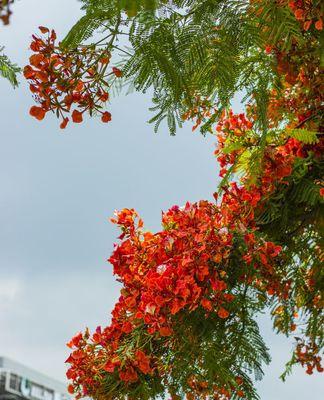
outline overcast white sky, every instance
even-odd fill
[[[174,204],[182,204],[187,200],[211,199],[217,184],[217,166],[213,157],[214,139],[191,133],[190,126],[180,131],[176,137],[170,137],[165,127],[156,135],[146,122],[149,118],[149,99],[143,95],[123,96],[112,100],[111,110],[114,122],[107,125],[95,120],[88,120],[80,126],[70,126],[62,133],[54,116],[48,115],[45,121],[39,122],[29,117],[28,112],[32,100],[24,82],[14,91],[8,83],[0,79],[1,146],[0,154],[0,354],[10,357],[62,381],[65,377],[66,342],[78,331],[87,325],[92,328],[108,323],[109,315],[118,294],[118,287],[111,273],[110,265],[106,262],[118,232],[108,221],[114,210],[134,206],[141,214],[149,228],[159,229],[161,212]],[[7,54],[21,65],[25,65],[29,54],[28,47],[32,33],[41,25],[53,27],[61,38],[81,14],[77,0],[19,0],[13,7],[12,25],[0,28],[0,45],[5,45]],[[272,365],[266,368],[266,378],[258,384],[261,400],[290,400],[321,399],[324,388],[323,379],[320,375],[309,377],[299,367],[284,385],[278,378],[289,356],[291,343],[282,337],[276,337],[271,331],[271,325],[267,319],[262,319],[261,327],[273,357]]]

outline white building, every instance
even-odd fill
[[[66,386],[60,382],[50,378],[45,375],[27,367],[8,358],[0,356],[0,400],[71,400],[71,399],[66,390]]]

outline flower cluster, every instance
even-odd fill
[[[240,398],[244,398],[245,394],[243,390],[240,388],[244,380],[238,375],[235,380],[236,382],[236,387],[232,386],[228,388],[219,387],[215,384],[212,390],[213,398],[215,400],[230,400],[234,396]],[[208,388],[208,383],[203,381],[199,381],[195,376],[190,376],[188,380],[188,386],[193,389],[193,393],[198,393],[203,397],[208,398],[210,395],[210,391]],[[185,400],[195,400],[196,396],[192,393],[188,393]]]
[[[302,127],[311,130],[321,129],[319,125],[323,99],[323,84],[321,74],[321,69],[318,64],[313,51],[315,48],[313,43],[308,43],[309,53],[305,52],[304,58],[300,59],[300,49],[294,48],[288,53],[278,49],[272,50],[275,58],[277,72],[283,79],[285,89],[283,92],[276,89],[272,89],[268,110],[269,124],[271,128],[276,128],[284,115],[289,121],[286,127],[291,128]]]
[[[0,18],[2,21],[4,25],[9,25],[10,21],[10,17],[12,13],[11,9],[10,8],[12,4],[13,4],[15,0],[0,0]]]
[[[296,0],[294,1],[288,0],[288,5],[294,14],[297,20],[301,22],[304,30],[307,31],[313,26],[314,26],[316,30],[321,31],[323,28],[322,11],[320,2],[314,7],[314,0]]]
[[[318,350],[319,350],[317,345],[313,343],[306,343],[303,340],[297,339],[297,345],[295,351],[295,356],[300,364],[304,367],[306,367],[306,373],[310,375],[313,374],[313,370],[315,369],[319,372],[323,372],[324,370],[321,364],[321,358],[318,354]]]
[[[191,120],[195,122],[192,128],[192,131],[196,130],[203,120],[212,116],[217,111],[216,108],[212,102],[206,99],[202,99],[200,95],[194,95],[192,98],[190,108],[181,116],[182,120]]]
[[[172,335],[174,316],[186,309],[191,312],[201,307],[207,315],[212,312],[216,313],[221,320],[229,317],[231,304],[235,296],[228,291],[226,266],[232,245],[233,235],[225,229],[221,230],[221,214],[215,205],[203,201],[197,204],[188,204],[182,209],[174,207],[163,215],[164,230],[156,235],[142,231],[142,224],[135,211],[126,209],[117,213],[114,222],[122,227],[122,243],[118,245],[109,260],[114,267],[114,273],[118,275],[124,286],[119,301],[112,313],[112,324],[103,331],[99,328],[91,339],[105,348],[105,358],[104,370],[112,374],[117,370],[120,379],[125,382],[132,382],[138,380],[140,374],[150,374],[158,369],[153,360],[140,349],[135,350],[131,356],[123,359],[116,352],[125,336],[129,335],[143,325],[148,333],[164,340]],[[71,342],[78,347],[68,360],[72,365],[68,372],[68,378],[77,377],[76,384],[83,386],[83,394],[90,389],[80,374],[80,370],[84,368],[84,362],[80,363],[80,356],[74,357],[80,353],[80,342],[75,340]],[[86,344],[82,351],[83,357],[88,354],[90,346]]]
[[[289,138],[283,145],[279,145],[275,147],[269,145],[264,152],[262,162],[262,168],[263,172],[259,179],[259,184],[253,185],[243,185],[239,191],[237,189],[231,191],[242,200],[250,199],[252,207],[255,207],[261,199],[272,193],[277,185],[284,182],[286,177],[290,176],[292,172],[294,162],[296,157],[303,158],[307,156],[306,146],[301,142],[293,138]],[[215,152],[218,161],[221,167],[220,176],[223,177],[228,173],[230,169],[246,151],[255,148],[258,144],[258,136],[252,129],[254,122],[248,118],[243,114],[234,115],[231,109],[228,113],[224,113],[216,128],[218,141],[218,146]],[[237,217],[241,211],[239,208],[235,216]],[[228,193],[226,187],[224,192]],[[236,188],[236,184],[231,185]],[[223,197],[226,198],[227,194]]]
[[[106,123],[111,121],[111,114],[103,109],[109,98],[109,86],[108,81],[109,77],[120,77],[123,73],[115,66],[108,71],[111,55],[106,49],[99,50],[90,46],[82,46],[72,51],[66,51],[56,44],[56,32],[45,27],[39,27],[40,31],[45,36],[41,37],[34,35],[30,48],[34,53],[30,58],[30,64],[24,68],[24,75],[30,84],[30,89],[38,106],[32,106],[29,114],[41,121],[49,110],[62,119],[60,126],[63,130],[68,123],[70,114],[74,123],[82,123],[84,113],[93,114],[100,114],[102,122]]]
[[[162,336],[169,336],[172,332],[172,316],[187,308],[190,312],[201,306],[208,312],[216,312],[220,318],[227,318],[229,314],[228,308],[234,296],[228,292],[227,275],[226,269],[233,239],[233,233],[224,228],[220,211],[218,207],[206,201],[194,204],[187,203],[183,209],[175,206],[163,215],[162,222],[165,230],[157,234],[144,233],[134,228],[134,220],[137,216],[133,210],[124,210],[117,215],[116,223],[130,236],[117,247],[109,260],[114,267],[114,273],[121,277],[127,291],[127,296],[125,300],[136,317],[144,320],[150,334],[158,333]],[[130,227],[128,227],[125,217],[132,220]]]
[[[253,139],[250,134],[252,127],[253,129],[254,122],[246,118],[245,114],[234,115],[233,111],[229,109],[229,113],[223,112],[216,128],[217,133],[218,147],[214,154],[218,156],[217,159],[221,167],[220,176],[223,177],[228,173],[228,166],[233,165],[238,155],[242,153],[243,146],[239,145],[238,148],[233,147],[228,151],[224,150],[230,143],[228,142],[235,143],[236,139],[244,137],[245,143],[252,142],[253,144]]]

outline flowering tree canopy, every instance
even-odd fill
[[[88,396],[98,399],[157,399],[168,395],[173,399],[258,399],[253,382],[263,376],[262,366],[271,360],[255,319],[260,312],[271,310],[275,330],[293,338],[294,350],[282,378],[291,372],[293,365],[301,364],[307,373],[322,372],[321,355],[323,348],[323,211],[324,196],[323,177],[323,89],[321,52],[323,44],[323,2],[315,0],[244,0],[179,0],[175,1],[151,0],[82,0],[85,14],[62,42],[57,42],[55,31],[41,26],[32,39],[30,61],[23,71],[36,103],[30,108],[30,115],[42,121],[48,112],[54,112],[60,120],[60,127],[64,129],[71,118],[74,123],[82,123],[84,114],[98,115],[105,124],[113,118],[106,108],[111,90],[127,84],[142,92],[152,88],[154,115],[151,120],[157,129],[165,119],[172,135],[184,121],[190,120],[203,134],[210,133],[217,137],[216,158],[220,165],[221,182],[214,195],[215,202],[203,201],[181,207],[173,206],[163,214],[161,232],[148,232],[134,209],[118,211],[112,221],[121,228],[121,235],[109,260],[122,288],[109,325],[79,333],[68,343],[71,353],[68,359],[69,391],[78,398]],[[239,90],[244,93],[245,113],[235,114],[230,107],[231,99]]]
[[[119,8],[115,2],[84,2],[87,13],[71,31],[61,45],[63,53],[79,45],[99,27],[104,25],[107,43],[106,51],[110,55],[117,49],[124,55],[118,63],[122,76],[138,90],[154,89],[154,109],[157,113],[151,120],[158,125],[166,117],[171,133],[185,120],[194,120],[194,128],[217,135],[218,145],[215,154],[220,165],[221,180],[214,202],[202,201],[182,207],[174,206],[162,215],[162,231],[155,233],[147,232],[134,209],[118,211],[112,221],[120,226],[122,233],[109,260],[122,286],[120,297],[113,311],[111,325],[76,335],[68,344],[72,351],[67,361],[70,365],[67,375],[71,382],[69,389],[76,397],[89,396],[99,399],[153,399],[169,394],[172,399],[254,399],[258,397],[253,386],[253,374],[257,379],[262,377],[262,364],[271,360],[254,317],[263,310],[271,310],[275,330],[294,337],[295,347],[283,377],[290,373],[294,364],[301,364],[307,373],[323,372],[320,355],[323,348],[323,250],[322,243],[323,221],[323,82],[321,77],[322,5],[320,1],[212,1],[136,2],[124,2]],[[230,100],[239,89],[245,92],[246,113],[236,115],[230,108]],[[126,50],[117,42],[125,34],[131,46]]]

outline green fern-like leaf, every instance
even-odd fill
[[[69,32],[65,38],[61,43],[61,46],[66,49],[72,49],[90,38],[98,28],[103,27],[103,23],[107,20],[112,16],[108,11],[100,11],[91,12],[82,17],[72,28]]]
[[[17,74],[20,73],[21,69],[17,66],[17,64],[12,63],[9,58],[5,55],[4,54],[0,54],[0,75],[11,83],[13,87],[17,87],[18,85]],[[4,48],[0,48],[0,52],[2,52]]]
[[[314,144],[318,142],[319,140],[317,136],[317,132],[304,129],[288,129],[287,132],[289,136],[294,138],[304,143],[309,144]]]

